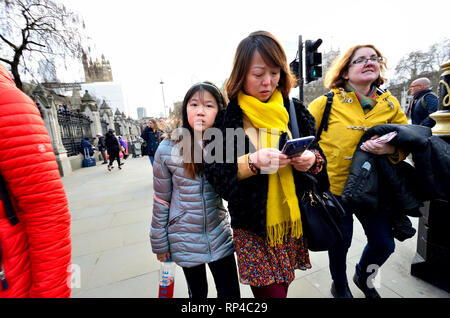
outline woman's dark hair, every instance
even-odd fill
[[[294,87],[296,82],[295,78],[291,73],[287,61],[285,52],[278,40],[270,33],[265,31],[258,31],[252,33],[240,42],[237,48],[235,55],[231,74],[226,83],[225,89],[228,99],[232,99],[237,97],[239,91],[243,89],[245,78],[250,66],[251,60],[256,50],[268,65],[279,67],[281,68],[278,88],[281,92],[283,97],[287,98],[292,87]]]
[[[198,91],[201,99],[205,91],[209,92],[215,99],[218,105],[219,111],[224,108],[224,98],[219,88],[212,83],[208,81],[204,81],[196,84],[191,87],[186,94],[183,101],[182,108],[182,128],[187,129],[191,138],[190,142],[191,148],[191,155],[190,162],[185,162],[183,166],[185,170],[192,179],[202,171],[202,163],[195,163],[194,158],[194,147],[198,147],[197,143],[194,140],[194,132],[188,121],[187,111],[187,107],[190,100]]]

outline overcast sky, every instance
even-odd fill
[[[111,62],[114,80],[122,84],[130,116],[136,118],[136,107],[146,107],[148,115],[157,116],[164,112],[161,82],[163,79],[165,102],[167,106],[183,99],[185,93],[192,84],[204,80],[209,80],[221,85],[229,75],[236,47],[239,41],[255,30],[266,30],[275,35],[283,45],[290,61],[294,59],[298,46],[298,36],[302,34],[303,40],[322,38],[324,42],[318,51],[326,51],[330,48],[344,50],[353,44],[372,43],[387,57],[389,67],[393,67],[402,56],[414,50],[427,50],[430,45],[450,37],[449,17],[450,1],[434,0],[421,1],[413,0],[314,0],[310,1],[296,0],[228,0],[224,1],[206,0],[170,0],[156,1],[134,0],[121,1],[107,0],[60,0],[69,8],[83,16],[88,33],[92,38],[99,55],[103,53]]]

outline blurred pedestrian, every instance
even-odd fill
[[[71,244],[70,227],[71,217],[69,211],[67,198],[61,178],[51,141],[37,106],[30,98],[17,88],[6,68],[0,63],[0,143],[0,186],[1,190],[0,221],[0,298],[43,298],[71,297]]]
[[[87,138],[82,138],[81,143],[81,151],[86,158],[86,154],[87,155],[91,157],[94,155],[94,148]]]
[[[153,118],[148,121],[147,125],[141,135],[141,138],[145,140],[147,153],[150,159],[151,164],[153,165],[154,159],[155,154],[160,142],[161,142],[162,132],[158,129],[158,125],[155,119],[154,120]]]
[[[431,81],[427,78],[423,77],[415,80],[411,83],[410,87],[410,91],[413,96],[408,107],[407,112],[407,116],[411,118],[412,124],[426,126],[431,128],[435,126],[436,122],[429,116],[432,113],[436,112],[438,108],[438,98],[433,92],[431,88]]]
[[[121,137],[123,136],[118,136],[118,138],[120,145],[120,149],[123,155],[123,159],[125,159],[125,161],[128,157],[128,147],[127,142]]]
[[[97,134],[98,141],[98,145],[97,146],[103,160],[103,163],[101,164],[105,164],[109,163],[107,161],[106,150],[105,137],[99,134]]]
[[[108,170],[110,171],[114,168],[113,164],[115,160],[117,160],[118,166],[119,169],[123,169],[121,168],[120,155],[120,144],[112,129],[109,129],[105,136],[105,143],[109,157],[109,161]]]
[[[165,133],[167,129],[167,125],[166,120],[165,118],[160,118],[158,121],[158,129],[163,133]]]

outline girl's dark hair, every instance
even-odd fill
[[[212,83],[208,81],[204,81],[196,84],[191,87],[186,94],[183,101],[182,108],[182,127],[188,130],[190,134],[191,155],[190,162],[184,162],[183,166],[188,175],[193,179],[202,171],[202,163],[195,163],[194,158],[194,148],[199,146],[194,140],[194,132],[188,121],[187,110],[187,106],[191,98],[198,92],[200,96],[206,91],[210,93],[215,99],[219,107],[219,111],[223,109],[225,105],[224,98],[219,88]]]
[[[225,89],[228,99],[236,98],[240,90],[242,90],[244,86],[245,77],[249,69],[251,60],[256,50],[268,65],[279,67],[281,68],[280,75],[279,85],[278,87],[284,98],[287,98],[292,87],[294,87],[296,83],[296,79],[291,73],[287,61],[285,52],[279,41],[270,33],[265,31],[258,31],[252,33],[241,41],[238,46],[235,55],[231,74],[226,83]]]

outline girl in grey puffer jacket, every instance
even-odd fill
[[[223,109],[223,98],[218,88],[209,82],[203,82],[193,86],[187,93],[183,102],[182,113],[182,128],[175,129],[160,145],[156,153],[153,169],[154,177],[154,203],[150,234],[152,249],[159,261],[165,261],[170,258],[183,268],[189,290],[189,296],[193,298],[207,298],[206,262],[208,264],[215,281],[218,297],[240,297],[239,287],[232,238],[232,232],[227,211],[222,204],[222,200],[214,190],[202,173],[202,162],[194,162],[199,157],[194,155],[195,150],[201,149],[203,132],[212,126],[219,109]]]

